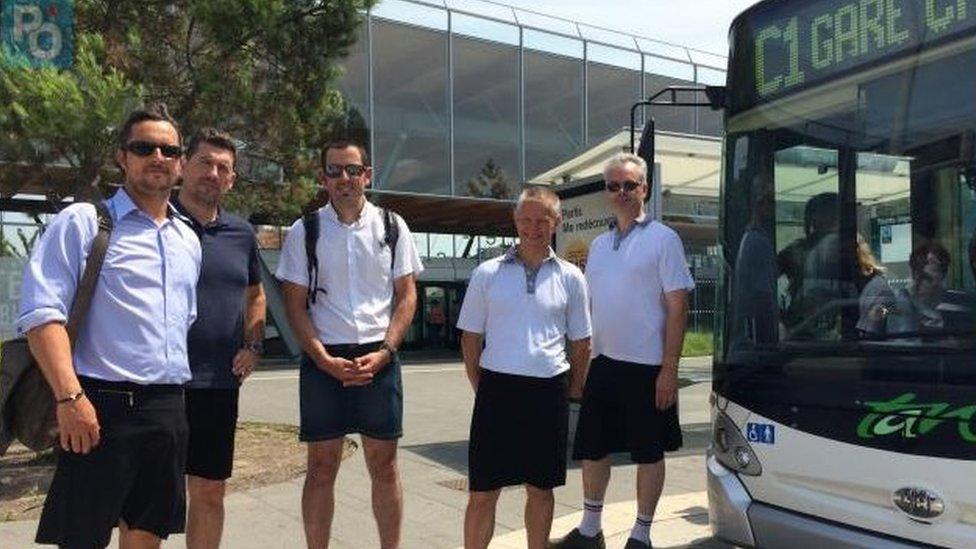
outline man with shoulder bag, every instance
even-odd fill
[[[114,526],[120,529],[119,545],[128,548],[157,548],[169,534],[183,532],[185,521],[184,469],[188,434],[182,386],[191,378],[187,355],[187,332],[196,315],[196,286],[201,267],[201,248],[197,235],[167,201],[181,171],[182,144],[178,126],[161,104],[133,112],[121,128],[115,159],[123,174],[125,187],[105,202],[114,226],[84,325],[72,347],[65,324],[69,305],[78,299],[80,274],[86,267],[97,226],[91,205],[71,205],[51,220],[25,268],[17,330],[27,336],[30,348],[54,395],[61,450],[38,528],[35,542],[66,547],[104,547],[109,543]]]
[[[29,449],[38,452],[52,448],[58,441],[56,410],[57,403],[32,354],[26,336],[2,342],[2,357],[0,361],[0,455],[4,454],[14,440],[18,440]],[[93,241],[86,266],[65,327],[73,344],[86,314],[108,244],[112,228],[112,217],[103,204],[99,202],[93,204],[96,209],[98,230]]]

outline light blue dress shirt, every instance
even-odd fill
[[[135,205],[124,189],[120,189],[106,204],[114,220],[112,235],[87,317],[83,321],[73,352],[74,367],[78,375],[112,381],[128,381],[140,384],[183,384],[191,378],[187,355],[187,332],[196,316],[196,286],[201,267],[201,247],[196,235],[171,207],[167,218],[159,225]],[[74,204],[55,216],[37,243],[25,268],[17,329],[22,334],[33,328],[53,321],[65,323],[98,228],[95,208],[90,204]]]

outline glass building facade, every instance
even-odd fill
[[[340,87],[350,109],[367,127],[376,171],[374,189],[451,196],[485,196],[502,198],[514,196],[523,183],[630,126],[630,105],[667,86],[724,83],[723,57],[493,4],[478,12],[440,6],[417,0],[385,0],[367,16],[358,41],[346,59]],[[701,135],[720,135],[721,113],[704,109],[655,107],[639,116],[654,116],[658,130]],[[493,192],[476,184],[481,174],[501,182]],[[475,10],[479,2],[452,2]]]

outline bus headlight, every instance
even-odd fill
[[[734,423],[725,413],[717,411],[713,427],[713,448],[715,457],[722,465],[736,472],[752,476],[761,475],[762,469],[758,459],[747,440]]]

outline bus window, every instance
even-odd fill
[[[908,263],[912,250],[912,243],[910,158],[870,153],[858,153],[857,158],[856,187],[857,245],[856,252],[857,264],[855,279],[859,294],[857,329],[863,335],[875,336],[883,334],[892,327],[893,314],[897,311],[896,294],[910,283]]]
[[[839,198],[838,151],[804,146],[797,146],[775,152],[774,180],[775,178],[777,263],[779,273],[778,292],[784,332],[784,336],[790,339],[836,339],[839,335],[837,322],[839,313],[833,302],[842,297],[841,276],[838,263]]]

